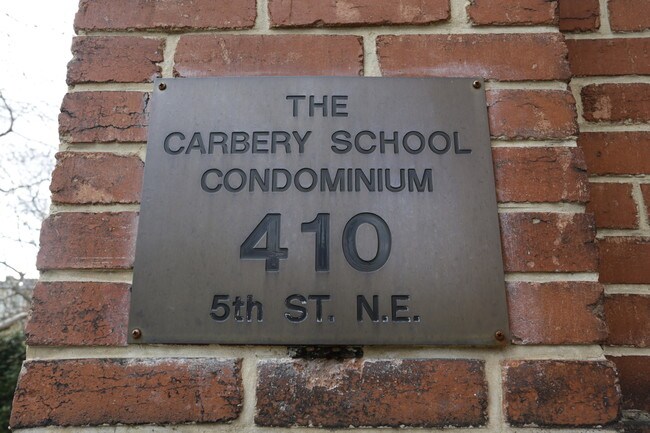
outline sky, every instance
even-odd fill
[[[5,262],[33,279],[38,276],[35,264],[40,216],[34,209],[47,211],[49,207],[49,177],[54,164],[54,156],[59,144],[57,119],[62,98],[67,89],[65,81],[66,66],[71,57],[70,48],[73,35],[73,21],[79,0],[27,0],[13,1],[5,0],[0,3],[0,52],[2,60],[0,68],[0,91],[12,109],[16,117],[12,132],[0,138],[0,190],[14,190],[9,193],[0,192],[0,262]],[[9,124],[8,114],[0,100],[0,132],[5,131]],[[4,280],[7,275],[18,276],[7,267],[0,263],[0,280]],[[16,188],[23,185],[34,185],[29,188]]]

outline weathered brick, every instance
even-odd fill
[[[600,284],[591,282],[553,282],[545,283],[511,282],[507,284],[510,327],[513,340],[516,344],[598,344],[607,337],[607,328],[602,314],[603,304],[603,289]]]
[[[173,424],[191,422],[221,422],[233,420],[239,415],[242,398],[240,361],[193,358],[155,359],[82,359],[26,362],[23,366],[14,398],[11,424],[13,429],[53,425],[72,426],[112,424]]]
[[[624,409],[645,411],[650,413],[650,357],[646,356],[608,356],[607,359],[615,363],[617,369],[619,374],[619,379],[622,392],[622,408]]]
[[[618,229],[634,229],[638,227],[638,216],[637,207],[632,195],[632,184],[607,183],[591,183],[590,198],[586,211],[594,214],[597,228]]]
[[[576,135],[578,131],[575,101],[570,92],[562,91],[503,90],[493,90],[487,92],[487,101],[491,135],[496,138],[515,139],[559,139],[566,138]]]
[[[584,202],[588,200],[589,195],[585,161],[582,152],[576,148],[493,148],[493,154],[498,202]]]
[[[610,24],[613,31],[622,32],[632,32],[650,29],[650,3],[646,0],[609,0],[608,4]]]
[[[89,213],[67,212],[50,215],[43,223],[40,236],[40,249],[37,260],[37,268],[41,270],[56,269],[127,269],[132,267],[134,258],[135,242],[137,227],[137,214],[132,212],[108,213]]]
[[[409,25],[428,24],[449,19],[450,15],[449,0],[402,0],[398,2],[391,0],[350,0],[343,2],[332,0],[321,0],[317,2],[306,0],[269,0],[268,4],[270,16],[271,26],[276,28],[291,27],[331,27],[364,25]]]
[[[467,34],[437,35],[386,35],[377,37],[377,52],[383,76],[482,77],[491,80],[509,81],[522,80],[568,80],[570,76],[566,46],[562,35],[552,33],[520,34]]]
[[[588,172],[593,175],[650,174],[650,132],[587,132],[579,134],[578,145],[583,149],[587,163]]]
[[[30,319],[26,326],[25,332],[28,344],[32,346],[44,345],[59,346],[125,346],[127,342],[127,331],[130,290],[130,285],[121,283],[67,282],[40,282],[35,286]]]
[[[595,242],[595,230],[593,216],[585,214],[534,213],[504,213],[500,215],[502,244],[505,270],[509,272],[594,272],[597,268],[597,248]]]
[[[559,0],[559,17],[560,15],[559,26],[561,31],[570,32],[596,31],[600,26],[600,13],[599,0]]]
[[[574,76],[605,76],[628,75],[650,75],[650,38],[618,38],[616,39],[575,39],[566,41],[569,54],[569,62]]]
[[[256,424],[266,426],[317,426],[331,428],[354,426],[415,426],[419,427],[470,426],[484,425],[487,420],[487,388],[484,376],[484,366],[481,361],[453,359],[421,359],[417,360],[335,361],[268,361],[260,364],[258,371]]]
[[[604,283],[621,284],[650,284],[650,242],[650,238],[628,237],[608,237],[599,241],[600,261],[599,269],[600,277],[600,281]]]
[[[50,188],[53,202],[71,204],[137,203],[140,197],[144,164],[138,156],[124,156],[107,153],[73,152],[61,152],[56,155],[57,163],[54,171]]]
[[[470,0],[470,4],[467,7],[468,14],[473,24],[480,25],[538,25],[547,24],[552,25],[558,23],[557,6],[557,1],[545,0]]]
[[[613,84],[591,85],[585,86],[581,92],[584,110],[584,120],[595,122],[614,122],[637,123],[650,122],[650,84],[640,83],[632,84]]]
[[[650,218],[650,184],[644,184],[640,185],[644,203],[645,203],[645,209],[646,213]]]
[[[609,334],[606,343],[610,345],[620,345],[640,347],[650,347],[650,296],[636,295],[610,295],[605,298],[605,316],[609,330]],[[642,263],[647,267],[649,262]]]
[[[184,30],[235,29],[250,28],[254,26],[256,17],[256,0],[195,0],[183,1],[177,0],[155,1],[138,1],[136,5],[130,0],[81,0],[75,20],[75,30],[93,31],[104,30],[110,31],[129,30],[159,30],[180,31]]]
[[[257,75],[331,75],[354,76],[363,74],[363,49],[362,38],[355,36],[337,35],[189,35],[181,37],[176,50],[174,72],[175,76],[188,77]]]
[[[591,362],[573,361],[507,361],[504,367],[504,400],[507,421],[512,425],[518,426],[534,424],[538,426],[561,427],[572,427],[606,425],[614,422],[619,418],[620,392],[615,369],[613,363],[606,361]]]
[[[161,76],[161,67],[157,64],[163,61],[165,39],[154,39],[139,37],[122,36],[118,37],[108,36],[90,37],[82,36],[74,38],[72,46],[73,59],[68,64],[67,84],[72,85],[81,83],[130,82],[150,82],[155,78]]]
[[[147,107],[150,94],[138,92],[101,91],[103,92],[83,92],[69,93],[64,97],[59,118],[59,132],[63,139],[72,143],[115,142],[144,142],[147,138]]]

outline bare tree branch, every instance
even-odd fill
[[[19,313],[14,316],[0,322],[0,331],[7,329],[16,323],[22,320],[28,316],[28,312],[23,312]]]
[[[0,264],[3,265],[13,271],[17,274],[19,275],[19,281],[21,281],[24,279],[25,275],[25,273],[21,272],[17,269],[14,267],[10,265],[5,261],[0,261]]]
[[[4,105],[4,109],[8,112],[9,116],[9,125],[6,129],[5,131],[0,132],[0,137],[7,135],[13,131],[13,126],[15,121],[15,117],[12,109],[7,102],[3,94],[0,91],[0,100],[2,101],[2,105]]]

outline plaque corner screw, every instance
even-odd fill
[[[158,87],[160,89],[158,90],[164,91],[167,87],[167,85],[165,83],[161,82]]]
[[[473,80],[472,86],[476,89],[480,89],[482,85],[480,81],[476,80],[474,82]]]
[[[505,336],[504,332],[500,330],[499,330],[495,332],[495,339],[498,341],[504,341],[506,337]]]
[[[138,328],[134,328],[131,333],[133,338],[136,339],[137,339],[141,338],[142,334],[142,331]]]

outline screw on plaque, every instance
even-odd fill
[[[161,82],[158,87],[161,91],[164,91],[167,87],[167,85],[165,83]]]
[[[133,338],[136,339],[137,339],[141,338],[142,334],[142,331],[138,328],[134,328],[131,333]]]
[[[477,80],[475,81],[473,81],[472,86],[476,89],[480,89],[481,87],[481,82]]]
[[[505,339],[505,333],[499,330],[495,332],[495,339],[498,341],[504,341]]]

